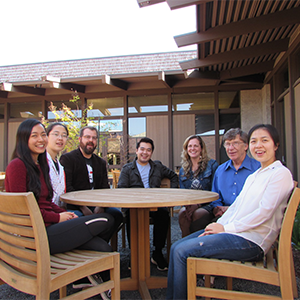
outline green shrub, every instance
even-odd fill
[[[300,211],[298,207],[298,210],[296,214],[293,228],[292,237],[292,241],[297,249],[300,250]]]

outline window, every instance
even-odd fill
[[[128,113],[142,113],[161,112],[167,112],[168,110],[168,99],[167,95],[156,95],[154,96],[139,96],[129,97],[128,100]]]
[[[129,157],[129,161],[133,161],[135,157],[136,147],[136,146],[138,142],[141,138],[146,136],[146,117],[141,117],[143,118],[129,118],[128,122],[129,142],[129,152],[128,150]]]
[[[215,132],[214,119],[214,115],[196,115],[195,122],[196,130],[196,134],[199,134],[203,140],[206,146],[208,156],[211,158],[216,159],[215,146]]]
[[[123,99],[122,97],[116,97],[114,98],[104,98],[92,99],[88,99],[87,102],[88,105],[93,104],[93,108],[90,112],[89,110],[90,116],[97,117],[121,116],[125,115],[124,114],[124,110]]]
[[[238,91],[233,91],[231,92],[220,92],[219,95],[219,109],[240,108],[240,92]]]
[[[10,110],[10,118],[34,118],[39,119],[42,115],[42,104],[39,102],[23,102],[21,103],[11,103]]]
[[[183,111],[210,110],[214,109],[214,93],[195,93],[191,94],[176,94],[172,96],[172,111]]]

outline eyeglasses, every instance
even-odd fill
[[[56,138],[61,137],[63,139],[67,139],[68,137],[68,135],[66,134],[60,134],[56,132],[52,133],[49,134],[52,135],[56,137]]]
[[[96,139],[97,141],[97,136],[84,135],[83,138],[88,139],[88,140],[91,139],[95,141]]]
[[[224,146],[226,149],[230,147],[230,146],[234,146],[232,147],[236,148],[241,144],[243,144],[243,142],[235,141],[233,142],[229,143],[231,142],[226,142],[225,141]]]

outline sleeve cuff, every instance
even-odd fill
[[[229,223],[229,224],[224,225],[224,228],[225,232],[232,233],[236,232],[235,227],[233,223]]]

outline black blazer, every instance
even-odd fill
[[[149,162],[151,167],[149,177],[149,184],[150,188],[159,188],[161,184],[162,179],[166,178],[170,179],[171,188],[178,188],[178,175],[172,170],[163,165],[159,160],[154,161],[150,160]],[[136,163],[136,158],[134,161],[123,166],[120,175],[118,183],[118,188],[144,188],[144,185],[140,176]]]
[[[60,159],[60,162],[64,167],[66,178],[66,191],[68,192],[82,190],[86,190],[90,189],[89,177],[86,165],[86,161],[79,148],[68,153],[63,154]],[[93,173],[94,189],[110,188],[108,181],[107,169],[105,160],[94,154],[92,156]]]

